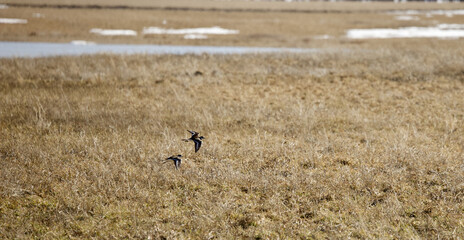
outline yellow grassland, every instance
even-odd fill
[[[194,44],[322,47],[320,52],[307,54],[217,55],[95,55],[30,59],[0,59],[0,239],[337,239],[464,239],[464,46],[461,40],[420,39],[372,40],[350,40],[344,39],[314,40],[312,36],[327,33],[342,37],[347,27],[389,27],[433,23],[429,22],[406,23],[392,20],[394,16],[370,13],[264,13],[211,11],[208,18],[195,11],[28,8],[23,6],[0,10],[0,17],[28,18],[26,25],[0,25],[0,40],[49,41],[63,42],[80,39],[100,42],[186,44],[186,40],[173,36],[153,37],[99,37],[88,34],[89,27],[138,29],[166,20],[173,27],[218,26],[241,30],[240,35],[216,37]],[[194,154],[193,144],[180,141],[189,136],[187,129],[198,131],[206,138],[199,152]],[[181,169],[176,171],[172,162],[164,164],[162,160],[175,153],[184,155]],[[462,16],[433,16],[430,21],[460,23]],[[45,18],[29,18],[36,12],[44,13]],[[139,1],[142,6],[155,1]]]
[[[463,158],[464,114],[463,46],[458,43],[450,42],[421,49],[385,49],[374,51],[351,51],[305,55],[181,56],[120,56],[110,55],[32,59],[8,59],[0,61],[0,164],[0,238],[7,238],[181,238],[348,238],[462,238],[464,206],[462,199],[464,190]],[[193,144],[182,142],[181,138],[189,137],[186,129],[196,130],[207,138],[198,154],[193,152]],[[163,164],[162,159],[174,154],[183,154],[185,158],[180,171],[176,171],[171,163]]]

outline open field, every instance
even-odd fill
[[[11,41],[69,42],[75,40],[83,40],[101,43],[171,44],[178,45],[206,45],[296,47],[347,47],[378,48],[377,42],[372,46],[372,41],[345,39],[346,31],[355,28],[394,28],[414,26],[419,27],[434,26],[438,24],[464,24],[464,15],[455,15],[451,17],[444,14],[427,16],[420,14],[414,21],[401,21],[396,19],[397,15],[387,13],[387,10],[412,9],[464,9],[463,4],[434,4],[412,3],[404,4],[382,3],[329,3],[325,2],[297,3],[220,2],[208,1],[135,1],[129,6],[143,9],[108,8],[123,5],[122,2],[100,1],[86,8],[92,1],[80,1],[76,6],[84,8],[57,8],[59,1],[12,1],[7,9],[0,9],[0,18],[18,18],[27,20],[28,24],[1,24],[0,33],[0,41]],[[184,39],[184,35],[142,35],[143,28],[152,26],[166,28],[193,28],[218,26],[228,29],[238,30],[240,34],[210,36],[206,39],[196,40]],[[101,36],[90,32],[92,28],[111,29],[129,29],[137,32],[138,36]],[[165,8],[184,9],[180,7],[184,5],[186,10],[168,10]],[[194,10],[199,7],[216,10]],[[26,5],[31,3],[36,4],[30,7]],[[41,4],[49,4],[43,8]],[[255,12],[250,10],[260,10]],[[309,13],[304,11],[314,11]]]
[[[377,51],[351,51],[302,55],[188,56],[114,56],[110,55],[32,59],[0,59],[0,238],[149,238],[153,239],[312,238],[425,238],[462,239],[464,235],[464,100],[464,46],[456,41],[441,43],[427,41],[406,47],[384,48]],[[206,137],[203,147],[195,155],[192,144],[179,140],[188,136],[186,129],[196,129]],[[162,164],[162,159],[179,152],[185,156],[180,172],[171,164]]]
[[[395,9],[460,9],[462,4],[322,3],[277,3],[194,1],[133,1],[128,8],[110,8],[123,5],[126,1],[80,1],[76,6],[59,8],[58,4],[73,4],[56,0],[0,0],[12,6],[0,10],[0,18],[28,19],[27,24],[0,24],[0,41],[36,41],[65,42],[83,40],[101,43],[128,43],[297,47],[318,47],[320,52],[307,54],[217,55],[95,55],[30,59],[0,59],[0,239],[303,239],[464,239],[464,46],[461,39],[414,39],[350,40],[345,37],[346,30],[353,28],[394,28],[410,26],[429,26],[442,23],[464,24],[464,15],[418,15],[419,20],[401,21],[384,11]],[[202,40],[187,40],[181,35],[141,35],[142,28],[152,26],[169,28],[220,27],[240,30],[238,35],[211,36]],[[101,36],[89,33],[92,28],[137,30],[138,36]],[[180,141],[189,136],[187,129],[198,131],[206,138],[200,152],[194,153],[193,144]],[[172,163],[164,164],[162,160],[174,154],[184,154],[181,170],[176,171]],[[49,4],[45,6],[27,6],[23,4]]]

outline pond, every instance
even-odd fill
[[[179,55],[188,54],[238,54],[261,53],[305,53],[316,52],[318,49],[304,48],[282,48],[260,47],[247,47],[225,46],[192,46],[154,45],[117,44],[98,44],[81,41],[74,41],[70,43],[53,43],[31,42],[0,42],[0,58],[6,58],[23,57],[32,58],[39,57],[62,56],[105,53],[122,54],[175,54]]]

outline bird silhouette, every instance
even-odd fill
[[[177,169],[179,169],[181,164],[182,158],[181,160],[182,155],[178,154],[179,155],[174,155],[169,157],[165,159],[165,162],[167,162],[171,160],[173,161],[176,168]]]
[[[199,136],[199,133],[194,131],[188,130],[186,130],[192,134],[192,136],[188,139],[181,139],[186,142],[191,141],[193,141],[195,145],[195,152],[197,152],[200,148],[202,144],[202,140],[205,138],[203,136]]]

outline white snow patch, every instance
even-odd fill
[[[317,35],[319,36],[315,36],[314,39],[329,39],[334,38],[332,36],[328,35]]]
[[[184,39],[206,39],[208,38],[207,35],[199,34],[186,34],[185,36],[184,34]]]
[[[406,15],[402,15],[400,16],[396,16],[395,19],[401,21],[406,21],[419,20],[419,18],[414,16]]]
[[[137,32],[133,30],[115,29],[104,29],[94,28],[90,30],[90,33],[99,34],[99,35],[108,36],[137,36]]]
[[[164,19],[162,22],[163,25],[166,25],[167,24],[167,20]]]
[[[6,9],[9,7],[5,4],[0,4],[0,9]]]
[[[95,45],[95,42],[93,42],[82,40],[74,40],[70,42],[70,44],[75,45]]]
[[[0,18],[0,23],[9,24],[26,24],[28,21],[24,19],[7,18]]]
[[[389,12],[389,13],[399,15],[414,15],[425,14],[426,16],[437,15],[444,15],[448,16],[459,15],[464,15],[464,9],[459,9],[457,10],[432,10],[428,11],[410,10],[398,10]]]
[[[421,14],[421,12],[417,10],[396,10],[398,11],[394,11],[390,12],[393,14],[406,15],[416,15]]]
[[[464,24],[440,24],[434,27],[407,27],[396,29],[391,29],[387,28],[381,29],[352,29],[347,31],[347,37],[353,39],[369,39],[374,38],[378,39],[395,38],[460,38],[464,37]]]
[[[38,13],[34,13],[31,15],[35,18],[44,18],[45,17],[44,14]]]
[[[167,29],[156,27],[147,27],[143,29],[143,34],[203,34],[220,35],[233,34],[237,34],[240,32],[237,30],[232,30],[226,29],[216,26],[215,27],[205,28],[196,28],[174,29]]]
[[[460,10],[437,10],[431,11],[429,12],[433,15],[444,15],[448,16],[459,15],[464,15],[464,9]]]
[[[438,28],[443,29],[464,29],[464,24],[441,24],[437,25]]]

